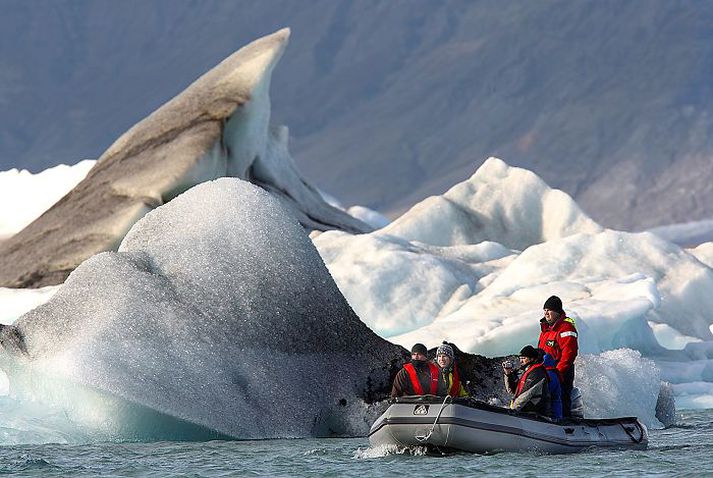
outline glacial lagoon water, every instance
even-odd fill
[[[128,477],[151,476],[179,477],[280,476],[330,477],[441,476],[463,476],[488,475],[505,477],[548,476],[602,477],[607,476],[713,476],[713,410],[680,410],[676,425],[662,430],[650,430],[650,447],[644,451],[610,450],[593,449],[580,454],[551,456],[531,454],[501,453],[490,455],[458,454],[442,457],[420,455],[420,450],[390,451],[370,448],[366,438],[337,439],[310,439],[241,441],[69,444],[13,445],[0,446],[0,475],[23,477],[96,476]]]

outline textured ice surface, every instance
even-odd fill
[[[70,416],[101,435],[122,438],[163,437],[182,438],[180,430],[194,424],[216,434],[250,438],[363,433],[367,426],[358,406],[368,383],[389,380],[383,369],[400,351],[368,330],[348,306],[301,226],[279,201],[260,188],[236,179],[223,179],[199,185],[142,218],[125,238],[117,253],[100,253],[79,266],[50,301],[25,315],[3,333],[2,367],[9,373],[13,393],[62,405]],[[24,337],[29,357],[7,350],[9,333],[16,330]]]
[[[643,359],[638,351],[627,349],[619,349],[605,352],[599,355],[584,355],[578,358],[576,365],[576,385],[581,390],[585,408],[585,417],[590,418],[606,417],[635,416],[648,426],[660,427],[661,424],[656,417],[656,406],[661,386],[660,372],[652,360]]]
[[[488,240],[498,242],[509,248],[522,250],[533,244],[566,236],[578,232],[596,232],[603,229],[584,214],[576,203],[564,192],[550,188],[533,172],[519,168],[511,167],[498,158],[489,158],[469,180],[459,183],[441,196],[433,196],[419,203],[384,229],[384,232],[412,240],[440,246],[473,244]]]
[[[425,201],[388,226],[371,234],[353,235],[329,232],[313,239],[337,283],[362,320],[380,334],[407,346],[417,340],[436,346],[443,338],[457,343],[465,350],[490,356],[510,354],[536,338],[543,300],[554,293],[563,298],[567,312],[578,320],[583,350],[592,353],[626,346],[654,354],[662,348],[681,348],[687,341],[711,339],[713,271],[689,252],[652,234],[635,234],[602,229],[584,216],[573,201],[563,193],[551,190],[531,172],[509,167],[498,159],[490,159],[467,181],[452,188],[446,195]],[[469,207],[459,207],[456,216],[428,205],[434,201],[451,204],[454,200]],[[502,246],[509,243],[525,249],[520,253]]]
[[[328,232],[313,238],[335,280],[361,319],[381,335],[407,347],[418,341],[433,347],[445,339],[454,342],[463,350],[488,356],[515,354],[523,345],[537,341],[543,301],[554,293],[563,299],[567,313],[577,321],[582,353],[593,354],[623,348],[635,349],[648,356],[676,362],[676,367],[663,367],[662,378],[677,384],[693,364],[690,357],[678,353],[691,342],[712,341],[713,273],[709,265],[711,255],[705,244],[690,252],[651,233],[636,234],[603,229],[587,218],[566,194],[551,190],[531,172],[510,167],[498,159],[490,159],[467,181],[456,186],[444,195],[426,200],[383,229],[369,234],[356,235]]]

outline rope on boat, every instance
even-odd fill
[[[631,431],[624,423],[620,423],[620,424],[624,430],[633,442],[637,444],[641,443],[645,435],[642,427],[637,420],[634,424],[639,429],[640,435],[638,439],[634,437],[634,436]]]
[[[441,414],[444,408],[446,403],[451,397],[451,396],[447,394],[442,404],[434,422],[429,432],[425,435],[415,435],[415,438],[420,442],[424,442],[428,440],[431,436],[434,431]]]

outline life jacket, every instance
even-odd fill
[[[452,375],[452,382],[449,389],[448,394],[453,397],[459,396],[461,386],[459,377],[459,373],[457,368],[454,364]],[[446,378],[449,374],[445,374]]]
[[[561,375],[572,366],[578,353],[578,335],[574,319],[565,316],[550,326],[545,319],[540,320],[541,332],[538,342],[538,347],[542,349],[553,358],[558,369]]]
[[[403,366],[409,377],[413,388],[416,395],[424,395],[424,392],[415,369],[412,363],[408,363]],[[436,395],[437,391],[439,372],[438,366],[430,362],[428,364],[430,375],[430,389],[429,393],[432,395]]]
[[[544,368],[543,363],[539,363],[530,366],[520,378],[519,382],[514,395],[514,398],[518,397],[521,393],[527,378],[529,374],[533,371],[538,368]],[[545,374],[546,379],[548,379],[546,372]]]

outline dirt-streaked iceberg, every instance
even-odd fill
[[[317,191],[300,176],[287,149],[288,132],[285,127],[271,126],[269,91],[271,74],[287,44],[290,30],[284,29],[245,46],[197,80],[184,91],[126,132],[102,155],[84,180],[69,193],[30,225],[0,245],[0,287],[36,287],[61,283],[74,268],[97,252],[115,250],[131,226],[146,213],[199,183],[224,176],[246,179],[265,188],[287,205],[305,227],[313,229],[340,229],[353,232],[370,231],[369,226],[326,203]]]

